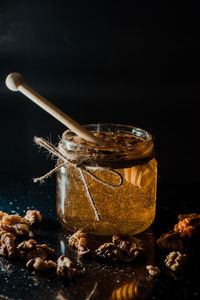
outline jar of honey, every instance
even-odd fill
[[[117,234],[133,235],[142,232],[151,225],[155,217],[156,201],[157,175],[157,163],[154,157],[154,146],[151,134],[142,129],[130,126],[114,124],[94,124],[83,126],[104,142],[98,145],[87,142],[75,135],[72,131],[68,130],[63,133],[61,141],[58,147],[59,151],[68,159],[63,163],[62,159],[58,159],[58,164],[62,164],[57,174],[57,211],[59,219],[66,228],[72,231],[82,228],[86,232],[98,235],[107,236]]]

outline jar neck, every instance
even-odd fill
[[[85,128],[91,132],[95,134],[108,134],[119,137],[119,144],[121,137],[127,139],[127,143],[122,147],[116,143],[109,144],[109,147],[106,143],[103,145],[97,145],[91,144],[79,139],[79,143],[75,142],[76,140],[76,135],[69,130],[65,131],[63,134],[62,139],[59,145],[60,150],[66,154],[70,161],[80,164],[93,167],[95,166],[111,168],[117,169],[130,167],[131,166],[146,163],[154,157],[154,145],[152,140],[152,136],[146,131],[142,129],[130,126],[121,125],[115,124],[94,124],[92,125],[86,125]],[[135,142],[130,143],[131,139]]]

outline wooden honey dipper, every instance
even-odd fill
[[[5,82],[7,87],[12,91],[19,91],[47,112],[63,124],[69,128],[75,133],[82,138],[87,141],[96,144],[102,144],[102,140],[98,138],[96,138],[93,134],[88,131],[75,121],[73,120],[67,115],[53,104],[50,102],[45,98],[32,89],[25,83],[24,78],[22,74],[14,72],[15,73],[10,73],[7,77]]]

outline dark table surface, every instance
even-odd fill
[[[197,245],[188,251],[189,257],[189,261],[182,272],[176,274],[166,270],[163,264],[163,259],[164,255],[155,245],[155,240],[161,233],[166,232],[177,222],[177,214],[184,213],[198,212],[200,208],[198,182],[194,183],[175,182],[175,183],[159,182],[158,186],[157,209],[156,219],[150,229],[140,235],[149,250],[145,261],[130,265],[118,264],[111,265],[104,262],[100,262],[93,260],[86,260],[82,262],[77,260],[76,252],[68,247],[67,240],[70,233],[63,229],[57,220],[55,204],[55,178],[48,179],[47,183],[41,184],[34,184],[30,178],[6,176],[0,176],[0,210],[4,211],[11,214],[17,214],[24,215],[27,209],[35,209],[39,210],[43,216],[43,220],[40,226],[34,228],[35,239],[42,243],[46,243],[56,250],[57,255],[67,253],[79,268],[84,269],[84,274],[72,282],[58,279],[53,272],[39,273],[28,270],[23,263],[15,259],[9,260],[0,256],[0,299],[13,299],[17,300],[30,299],[64,299],[68,300],[91,299],[136,299],[131,292],[136,284],[138,287],[140,298],[151,299],[200,299],[200,292],[199,275],[200,262],[199,258],[200,252],[200,247]],[[159,277],[154,279],[150,278],[145,269],[146,264],[154,264],[160,267],[161,273]]]

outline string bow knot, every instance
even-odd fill
[[[122,185],[123,181],[123,179],[122,175],[118,172],[112,169],[104,167],[94,166],[96,167],[90,166],[85,166],[84,163],[79,163],[70,161],[66,151],[60,143],[61,150],[56,147],[52,144],[43,138],[38,137],[34,137],[34,140],[36,144],[48,150],[48,152],[61,159],[63,162],[61,163],[53,169],[44,175],[38,178],[35,178],[34,181],[35,183],[39,181],[39,182],[43,182],[43,181],[54,173],[60,170],[60,168],[65,166],[68,164],[72,165],[79,170],[82,179],[85,187],[86,192],[88,196],[88,199],[94,211],[95,216],[97,221],[100,221],[100,216],[97,209],[93,198],[90,191],[84,172],[96,181],[102,184],[111,188],[116,188]],[[117,184],[112,184],[105,181],[98,177],[89,170],[102,170],[111,173],[119,177],[119,183]]]

